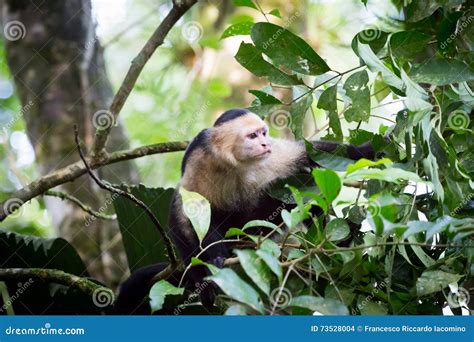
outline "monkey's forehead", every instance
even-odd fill
[[[241,129],[257,129],[262,128],[266,126],[265,122],[256,114],[252,112],[247,112],[246,114],[238,117],[233,120],[227,122],[221,125],[224,126],[231,127]]]

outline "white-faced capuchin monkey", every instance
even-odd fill
[[[169,225],[171,236],[185,265],[204,248],[212,243],[223,239],[228,229],[232,227],[241,227],[249,221],[258,219],[271,221],[278,226],[282,221],[280,215],[273,214],[283,206],[288,210],[293,209],[288,205],[268,195],[269,187],[277,181],[317,166],[307,155],[304,141],[292,141],[274,138],[268,136],[268,127],[260,117],[246,109],[232,109],[222,114],[216,121],[213,127],[201,131],[192,141],[186,150],[182,164],[182,176],[174,197],[171,207]],[[182,201],[179,192],[180,187],[201,194],[211,203],[211,224],[201,246],[191,223],[184,213]],[[332,152],[342,148],[348,158],[355,160],[363,158],[373,159],[376,155],[370,142],[360,146],[346,145],[329,141],[318,141],[312,143],[316,151]],[[204,261],[222,267],[225,259],[231,256],[232,245],[219,243],[206,250],[199,258]],[[198,286],[208,274],[207,269],[203,266],[195,266],[190,269],[187,283]],[[213,286],[208,286],[201,294],[201,301],[205,307],[212,307],[215,295]],[[142,272],[142,276],[153,273],[157,269],[152,267]]]

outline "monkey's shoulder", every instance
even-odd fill
[[[186,149],[182,162],[181,169],[182,175],[185,173],[186,167],[190,159],[194,152],[198,150],[202,150],[204,151],[208,149],[209,143],[210,129],[204,129],[193,139]]]

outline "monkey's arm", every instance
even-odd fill
[[[367,142],[361,145],[357,145],[345,144],[339,142],[329,141],[325,141],[322,140],[318,141],[310,141],[316,151],[321,151],[333,154],[337,154],[353,160],[358,160],[363,158],[371,160],[375,159],[376,155],[376,151],[373,146],[372,142]],[[388,141],[388,138],[384,138],[385,141]]]

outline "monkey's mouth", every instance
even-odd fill
[[[264,158],[268,156],[270,153],[271,155],[271,150],[268,150],[264,152],[257,155],[255,156],[258,158]]]

